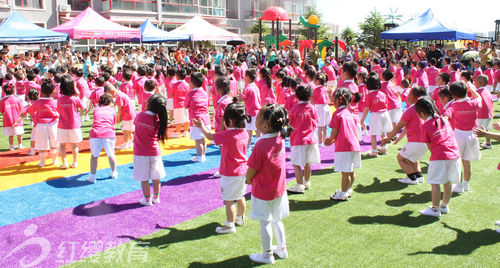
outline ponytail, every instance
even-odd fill
[[[166,105],[167,101],[166,101],[165,97],[159,94],[153,94],[149,99],[147,105],[148,103],[148,110],[154,113],[158,116],[159,122],[159,127],[157,135],[158,140],[162,143],[164,143],[165,139],[167,139],[167,126],[168,118],[167,114]]]

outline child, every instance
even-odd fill
[[[315,76],[316,78],[317,73],[314,69],[310,68],[312,69],[307,69],[305,76],[307,83],[311,88],[314,92],[314,90],[316,86],[314,82]]]
[[[299,102],[293,106],[289,113],[290,125],[293,129],[290,138],[290,143],[291,155],[290,160],[294,168],[296,177],[296,185],[287,190],[294,193],[304,193],[305,190],[310,188],[311,184],[310,180],[311,176],[311,164],[317,164],[321,162],[318,144],[318,138],[316,134],[316,129],[318,125],[319,118],[317,110],[309,101],[313,94],[312,90],[307,86],[298,86],[296,92],[296,96]],[[325,77],[325,75],[320,73],[319,76]]]
[[[465,83],[461,82],[455,82],[450,85],[450,91],[454,101],[451,105],[451,113],[455,128],[454,132],[460,151],[464,172],[460,183],[459,183],[453,188],[453,192],[460,193],[471,190],[469,185],[471,174],[471,166],[470,161],[475,161],[479,160],[481,156],[479,148],[479,143],[478,138],[474,135],[473,131],[477,126],[477,113],[481,106],[482,98],[474,89],[466,87]],[[475,99],[469,99],[467,95],[469,91]]]
[[[141,97],[144,103],[146,104],[148,100],[153,94],[157,93],[157,89],[155,80],[149,79],[144,83],[144,90]],[[146,111],[146,105],[143,105],[142,108],[142,112]]]
[[[488,83],[488,76],[481,74],[476,78],[475,83],[476,87],[478,88],[477,93],[481,95],[482,103],[481,107],[478,112],[478,128],[483,128],[488,131],[492,128],[493,112],[493,102],[492,97],[490,91],[485,88]],[[490,140],[487,136],[486,141],[479,146],[484,149],[491,149],[491,144]]]
[[[89,99],[90,103],[86,113],[87,115],[91,109],[91,108],[96,107],[98,106],[100,99],[100,98],[104,93],[104,89],[105,81],[104,77],[100,76],[99,76],[94,79],[95,85],[97,88],[93,91],[91,93]]]
[[[365,107],[361,120],[361,123],[364,129],[366,129],[364,122],[368,113],[371,112],[369,123],[370,128],[369,133],[371,137],[372,151],[367,155],[374,157],[378,157],[377,142],[377,136],[380,135],[382,139],[386,137],[386,133],[390,132],[392,128],[391,124],[390,117],[387,111],[388,104],[387,95],[380,90],[381,84],[378,74],[375,72],[371,72],[366,82],[366,86],[369,92],[366,98]],[[383,153],[386,152],[386,145],[382,145],[379,152]]]
[[[417,86],[412,88],[408,96],[407,101],[410,106],[406,109],[397,125],[387,136],[387,138],[383,139],[382,144],[386,144],[390,142],[392,138],[394,138],[401,129],[405,128],[408,142],[398,154],[397,159],[400,166],[407,176],[406,178],[400,179],[397,181],[407,184],[415,185],[424,181],[420,166],[418,162],[424,157],[427,152],[427,148],[422,139],[421,130],[424,122],[418,115],[415,110],[414,103],[420,98],[427,95],[427,90],[421,86]]]
[[[75,75],[77,79],[76,82],[76,87],[79,93],[80,102],[81,102],[83,109],[80,109],[80,114],[82,122],[89,121],[88,113],[86,116],[85,112],[87,108],[88,110],[89,104],[89,98],[91,93],[87,82],[83,76],[83,70],[81,69],[76,69],[75,71]]]
[[[497,60],[495,63],[495,68],[494,79],[492,87],[492,89],[495,93],[496,92],[497,97],[495,101],[495,102],[500,101],[500,60]]]
[[[404,79],[405,79],[404,76],[403,64],[402,62],[398,62],[397,64],[397,68],[395,73],[394,74],[394,78],[396,87],[399,92],[401,92],[401,88],[402,86],[401,84]]]
[[[110,85],[105,85],[105,93],[110,95],[111,97],[115,99],[115,104],[118,108],[117,115],[117,123],[122,123],[123,136],[123,144],[116,149],[121,150],[126,150],[133,147],[133,135],[135,128],[134,124],[134,120],[136,116],[136,111],[132,101],[130,100],[128,95],[121,91],[117,90],[114,86]]]
[[[167,105],[168,117],[171,121],[174,118],[173,113],[174,110],[173,105],[172,93],[174,84],[177,82],[176,75],[176,71],[174,68],[170,67],[167,70],[167,76],[165,80],[165,84],[167,100]]]
[[[342,66],[342,70],[341,77],[343,81],[343,82],[338,84],[337,88],[339,88],[344,87],[349,89],[353,95],[359,92],[358,86],[355,84],[354,79],[358,71],[358,65],[354,62],[347,62]],[[352,102],[351,102],[349,107],[354,114],[358,114],[360,111],[358,107],[358,103]],[[358,132],[360,132],[361,128],[362,127],[358,126]]]
[[[160,198],[159,198],[161,182],[160,180],[166,176],[165,170],[161,155],[161,150],[159,146],[159,142],[163,143],[166,138],[167,123],[166,98],[158,94],[153,94],[145,104],[147,110],[138,114],[134,121],[135,129],[133,155],[133,179],[141,182],[142,190],[145,197],[138,202],[145,206],[149,206],[160,203]],[[153,199],[151,196],[149,181],[151,179],[153,186]]]
[[[283,81],[283,86],[288,87],[290,92],[288,95],[284,108],[288,111],[292,109],[294,105],[298,103],[298,98],[297,98],[295,93],[298,86],[302,83],[302,79],[298,78],[293,79],[293,78],[287,76]],[[309,87],[308,85],[305,86]]]
[[[407,101],[407,98],[409,94],[410,90],[411,90],[409,81],[407,79],[403,79],[401,83],[400,95],[401,101],[406,103],[406,107],[410,106],[409,105]]]
[[[174,118],[176,129],[176,133],[171,136],[175,138],[180,137],[182,125],[184,128],[184,132],[186,136],[189,129],[188,115],[188,111],[184,107],[186,97],[190,90],[189,84],[185,80],[187,73],[187,71],[183,68],[177,70],[176,74],[176,78],[177,82],[172,86],[172,95],[174,111]]]
[[[132,72],[129,68],[123,72],[122,78],[123,76],[123,83],[120,85],[119,90],[120,91],[126,95],[127,95],[131,106],[135,109],[135,98],[134,85],[132,81]]]
[[[331,59],[327,58],[325,61],[324,74],[328,77],[328,81],[326,83],[326,87],[327,87],[329,92],[333,92],[337,85],[337,76],[333,67],[332,65],[331,67]]]
[[[245,87],[242,93],[239,98],[240,101],[243,100],[247,114],[251,117],[250,123],[246,123],[245,129],[248,131],[249,139],[247,148],[250,148],[251,143],[253,135],[253,131],[256,131],[256,137],[260,137],[260,133],[258,131],[256,127],[256,120],[258,112],[261,108],[260,97],[260,92],[258,88],[255,83],[257,77],[257,73],[256,69],[251,68],[246,71],[244,79],[245,83]]]
[[[358,115],[353,113],[347,108],[351,101],[356,102],[360,100],[360,93],[353,94],[346,88],[338,88],[334,94],[334,105],[336,110],[329,125],[332,129],[330,137],[324,143],[328,146],[335,143],[335,164],[334,166],[335,172],[342,172],[342,178],[341,189],[329,198],[333,200],[346,201],[352,195],[352,187],[355,177],[354,168],[361,168],[361,163],[360,146],[357,137],[357,133]]]
[[[33,126],[30,134],[30,150],[27,154],[28,156],[32,156],[36,154],[35,149],[36,126],[37,124],[36,119],[36,115],[37,111],[31,111],[30,116],[33,121]],[[28,105],[23,108],[21,116],[17,119],[16,124],[17,125],[23,118],[27,113],[28,115],[28,110],[32,103],[39,99],[39,92],[35,89],[31,89],[28,93],[27,95],[28,99]]]
[[[439,101],[439,102],[443,108],[438,110],[441,115],[446,116],[450,119],[452,117],[451,112],[452,112],[451,107],[451,105],[454,101],[450,91],[449,90],[448,86],[443,86],[439,91],[438,95]],[[454,131],[454,126],[453,121],[453,120],[449,121],[451,127]]]
[[[493,86],[494,80],[494,76],[495,70],[493,70],[493,61],[486,61],[485,66],[486,68],[483,73],[484,74],[488,76],[488,83],[485,88],[491,92],[494,90]]]
[[[277,103],[281,105],[283,105],[286,103],[287,95],[285,92],[283,85],[283,81],[286,76],[286,74],[284,70],[279,70],[276,74],[276,80],[274,84],[277,99]]]
[[[387,95],[388,105],[388,111],[393,128],[394,128],[399,121],[401,117],[402,113],[401,105],[401,101],[398,95],[397,89],[391,81],[393,77],[392,70],[387,69],[382,72],[381,91]]]
[[[219,77],[215,82],[215,90],[217,95],[221,96],[217,101],[217,105],[215,111],[214,117],[215,129],[215,133],[226,130],[228,128],[224,124],[223,117],[224,119],[224,112],[226,108],[229,104],[233,102],[233,98],[231,98],[230,93],[230,83],[229,79],[224,77]]]
[[[137,68],[137,73],[139,77],[137,77],[134,81],[134,88],[135,94],[137,97],[139,105],[138,104],[139,111],[142,111],[142,107],[143,103],[142,94],[144,91],[144,86],[145,82],[149,79],[146,77],[147,71],[147,66],[142,65]]]
[[[427,90],[429,90],[429,82],[427,74],[425,70],[425,66],[424,62],[419,62],[418,61],[417,66],[416,83],[414,83],[418,86],[424,87]]]
[[[242,77],[246,74],[242,73],[241,65],[243,64],[240,61],[236,60],[233,63],[233,75],[237,83],[239,91],[241,91],[244,89],[245,85],[244,77]]]
[[[40,94],[41,92],[41,82],[39,85],[36,81],[36,76],[34,72],[32,72],[28,71],[26,75],[27,83],[26,81],[25,88],[25,92],[29,92],[32,89],[36,89]]]
[[[57,156],[57,121],[59,117],[59,113],[57,111],[57,102],[50,97],[54,90],[54,86],[51,81],[44,81],[41,86],[41,98],[34,102],[28,109],[28,114],[36,114],[36,118],[32,119],[35,123],[37,121],[35,143],[35,150],[40,151],[40,161],[38,164],[39,167],[44,167],[47,153],[52,152],[52,165],[58,165]]]
[[[14,74],[16,80],[15,87],[16,96],[21,102],[23,107],[26,106],[26,100],[25,96],[26,92],[26,88],[25,85],[27,81],[25,80],[24,75],[22,71],[19,71]]]
[[[460,81],[460,73],[459,69],[460,67],[460,63],[458,62],[454,62],[454,63],[450,65],[451,71],[449,74],[450,74],[450,82],[448,83],[452,83],[456,81]]]
[[[8,83],[3,86],[3,91],[7,96],[0,101],[0,113],[3,114],[3,134],[9,137],[9,143],[11,152],[17,148],[14,145],[14,136],[17,136],[18,146],[19,149],[22,149],[22,134],[24,133],[24,129],[22,124],[18,125],[16,123],[20,117],[23,106],[22,102],[14,96],[15,91],[15,87],[12,83]]]
[[[84,108],[79,98],[75,96],[75,90],[74,83],[70,77],[63,77],[60,86],[60,91],[62,95],[57,101],[57,110],[60,115],[57,132],[57,136],[60,147],[61,159],[62,163],[60,167],[62,169],[67,169],[68,165],[66,159],[66,144],[71,142],[72,150],[73,161],[70,167],[73,168],[77,168],[78,158],[78,145],[82,140],[81,124],[80,120],[79,111]]]
[[[475,60],[473,64],[474,67],[473,72],[474,70],[473,74],[474,82],[478,75],[484,74],[483,73],[481,67],[481,62],[479,60]]]
[[[250,218],[260,221],[261,242],[263,249],[263,254],[251,254],[250,259],[255,262],[270,264],[274,264],[274,258],[273,253],[278,255],[281,258],[287,258],[288,254],[286,249],[285,230],[282,220],[289,215],[289,211],[288,198],[285,189],[286,185],[285,148],[285,128],[288,124],[287,112],[284,108],[276,104],[268,104],[260,109],[255,124],[259,132],[265,134],[256,143],[248,162],[248,169],[245,182],[252,185],[251,207]],[[277,244],[276,248],[272,248],[272,230],[273,228],[276,236]]]
[[[263,68],[259,71],[260,77],[261,79],[256,82],[257,87],[258,85],[260,96],[260,101],[261,105],[270,104],[276,103],[276,97],[273,91],[272,81],[271,76],[271,71],[270,69],[266,67],[267,68]]]
[[[211,134],[210,130],[200,120],[194,119],[194,125],[200,128],[207,139],[215,141],[215,144],[221,147],[221,156],[219,172],[221,177],[220,181],[222,193],[222,197],[226,206],[226,221],[224,226],[217,227],[215,231],[220,234],[232,233],[236,232],[235,224],[239,226],[245,225],[244,218],[246,203],[244,196],[246,194],[245,175],[247,172],[247,160],[246,149],[249,137],[245,129],[245,122],[251,119],[246,115],[244,104],[233,102],[228,104],[224,112],[223,119],[227,129]],[[228,78],[219,78],[215,84],[220,84]],[[238,213],[236,214],[234,206],[235,201],[238,207]]]
[[[208,129],[211,129],[210,124],[210,117],[208,111],[209,101],[207,92],[201,88],[204,81],[204,75],[200,72],[193,72],[190,77],[190,81],[189,85],[191,90],[187,95],[185,99],[184,107],[189,110],[190,135],[190,139],[195,141],[196,153],[198,154],[190,160],[194,162],[206,162],[206,148],[205,137],[200,128],[193,125],[193,120],[196,119],[203,122]]]
[[[111,96],[107,94],[102,94],[99,100],[98,106],[95,107],[93,114],[93,120],[92,128],[89,134],[89,141],[91,152],[91,163],[90,161],[91,173],[86,182],[92,183],[96,183],[96,174],[99,156],[102,149],[104,149],[108,158],[109,164],[112,171],[110,175],[110,179],[115,179],[119,176],[116,170],[116,158],[114,150],[116,138],[115,131],[116,113],[112,106],[113,104],[113,100]]]
[[[447,120],[437,115],[438,112],[430,98],[426,97],[419,99],[414,106],[417,114],[425,122],[423,126],[423,138],[431,152],[430,162],[428,168],[428,175],[427,182],[432,185],[432,206],[419,212],[423,215],[438,217],[449,212],[448,205],[452,194],[451,189],[451,183],[455,183],[459,181],[461,169],[460,154],[457,143],[455,139],[451,128]],[[440,184],[443,184],[443,199],[440,205],[441,195]]]
[[[429,95],[433,94],[433,93],[437,86],[437,82],[436,80],[439,75],[439,70],[436,66],[437,62],[435,58],[431,58],[429,61],[430,66],[428,69],[427,73],[429,88]]]
[[[359,111],[358,116],[358,118],[360,121],[363,115],[363,112],[365,108],[366,99],[368,94],[368,91],[366,87],[366,81],[368,77],[368,73],[364,71],[361,71],[357,73],[356,78],[358,84],[358,88],[360,96],[360,100],[358,103],[358,107]],[[363,136],[368,135],[367,129],[363,129],[363,133],[362,134]]]
[[[431,97],[438,109],[439,110],[441,110],[443,108],[440,102],[439,101],[439,93],[440,89],[448,84],[451,78],[449,74],[447,73],[441,72],[436,79],[436,83],[437,87],[436,88],[433,92],[432,97]]]
[[[317,124],[318,130],[319,146],[322,147],[325,139],[326,139],[328,121],[330,120],[330,108],[328,104],[329,96],[328,89],[324,86],[328,79],[327,75],[323,73],[317,73],[314,80],[315,87],[313,91],[313,103],[315,104],[315,108],[317,112],[319,122],[318,120]]]

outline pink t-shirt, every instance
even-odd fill
[[[143,103],[142,108],[142,112],[145,112],[146,110],[148,101],[150,97],[154,95],[154,90],[152,91],[143,91],[142,94],[141,99],[142,97]]]
[[[485,88],[484,87],[477,89],[477,93],[481,95],[482,100],[482,104],[480,109],[478,111],[478,119],[488,119],[493,118],[493,102],[491,94],[489,90],[485,90]]]
[[[328,76],[328,81],[336,81],[337,79],[335,71],[332,66],[329,66],[324,69],[325,74]]]
[[[92,128],[89,134],[89,138],[115,138],[115,132],[116,112],[112,107],[108,106],[99,106],[94,108],[93,117],[93,121]]]
[[[449,75],[450,71],[450,66],[449,65],[445,65],[441,70],[441,72],[446,73],[448,73]]]
[[[0,113],[4,114],[3,119],[3,127],[12,127],[13,125],[17,120],[21,114],[23,107],[21,100],[20,100],[14,96],[10,95],[8,95],[8,96],[1,100],[0,101]]]
[[[157,116],[153,113],[149,111],[138,113],[134,121],[135,126],[134,141],[134,146],[133,151],[135,156],[161,156],[161,151],[159,145],[157,136],[159,128],[159,120]]]
[[[328,104],[329,94],[328,96],[328,91],[326,87],[319,85],[321,86],[317,86],[313,91],[313,99],[315,104]]]
[[[215,133],[220,132],[220,127],[222,123],[225,110],[227,106],[231,103],[232,103],[232,99],[229,95],[225,95],[221,97],[218,99],[217,104],[215,111],[214,117],[215,129]]]
[[[83,97],[89,98],[91,93],[89,87],[88,83],[83,77],[76,79],[76,88],[78,89],[79,93],[79,98],[82,99],[83,99]]]
[[[398,109],[401,108],[401,101],[397,93],[397,89],[396,88],[392,82],[385,81],[381,81],[381,91],[385,93],[387,96],[388,110]]]
[[[363,83],[362,83],[358,85],[359,93],[361,94],[361,98],[359,102],[358,101],[358,106],[359,112],[363,112],[365,107],[366,100],[368,93],[368,91],[365,84]]]
[[[236,81],[239,82],[243,79],[244,75],[243,73],[242,75],[242,71],[240,67],[235,66],[233,69],[233,75]]]
[[[343,105],[335,111],[329,124],[330,128],[338,130],[337,136],[335,140],[335,152],[345,152],[360,151],[360,146],[357,133],[358,115],[353,113]]]
[[[438,86],[433,92],[431,97],[434,101],[438,110],[444,109],[439,99],[439,91],[444,87],[442,86]]]
[[[412,69],[411,67],[410,74],[411,83],[416,83],[417,71],[418,71],[416,67],[413,67]]]
[[[477,70],[476,68],[473,74],[473,78],[475,82],[476,77],[482,74],[482,70],[481,68],[477,68]]]
[[[379,112],[383,112],[387,111],[388,104],[387,101],[387,95],[383,92],[380,90],[370,90],[366,98],[365,105],[365,109],[368,108],[371,113]]]
[[[497,69],[494,74],[494,82],[500,83],[500,69]]]
[[[221,146],[221,159],[220,164],[219,173],[224,176],[241,176],[246,174],[248,169],[247,162],[247,158],[246,149],[249,137],[247,131],[244,129],[230,129],[224,131],[218,132],[213,134],[214,141],[216,145]]]
[[[436,86],[436,79],[439,75],[439,69],[434,66],[432,66],[428,68],[427,77],[428,75],[428,82],[429,86]]]
[[[77,129],[81,127],[81,125],[79,113],[79,109],[83,109],[83,106],[79,98],[75,96],[66,96],[62,95],[57,101],[57,110],[60,115],[58,125],[58,129]]]
[[[400,87],[401,85],[401,83],[404,78],[404,72],[402,68],[397,68],[396,72],[395,73],[395,79],[394,77],[396,85],[396,86]]]
[[[276,103],[276,97],[273,91],[272,86],[270,87],[267,86],[267,83],[265,79],[261,79],[256,82],[256,84],[259,89],[260,97],[260,101],[261,105],[269,104],[273,104]]]
[[[470,99],[468,97],[453,101],[451,106],[452,108],[453,120],[455,128],[463,131],[467,131],[474,130],[477,126],[477,116],[478,112],[481,107],[481,102],[477,99]]]
[[[286,100],[285,106],[284,106],[287,111],[290,111],[293,107],[294,105],[298,104],[299,101],[295,94],[290,91],[290,96],[289,94]]]
[[[104,88],[100,87],[93,91],[92,92],[90,95],[89,100],[95,105],[93,106],[97,106],[99,102],[100,97],[104,94]]]
[[[452,71],[451,73],[450,71],[450,82],[449,82],[450,84],[456,81],[460,81],[460,72],[456,71]]]
[[[292,126],[293,130],[290,137],[290,145],[293,146],[314,144],[318,143],[318,138],[316,134],[316,131],[319,119],[318,118],[318,114],[314,106],[308,102],[298,101],[300,102],[292,107],[289,113],[290,126]]]
[[[246,86],[241,95],[241,96],[244,100],[244,103],[246,111],[249,116],[257,116],[258,112],[259,111],[261,107],[260,98],[260,93],[259,89],[255,83],[251,83]]]
[[[55,121],[59,118],[59,114],[57,111],[57,103],[54,99],[50,98],[40,98],[40,99],[36,101],[32,104],[28,110],[28,113],[32,114],[32,112],[36,112],[37,117],[36,120],[38,124],[44,124],[51,123]]]
[[[189,114],[190,126],[194,126],[193,119],[201,120],[205,126],[210,125],[210,118],[208,110],[209,104],[209,100],[207,92],[200,88],[195,88],[190,91],[186,97],[185,102],[185,108],[189,109]]]
[[[133,83],[132,81],[125,81],[124,83],[120,85],[119,90],[128,96],[130,100],[134,100],[135,96],[135,93]]]
[[[56,100],[61,96],[60,89],[60,83],[55,83],[54,86],[54,90],[51,96],[53,98]]]
[[[35,82],[33,81],[27,81],[25,84],[25,92],[26,94],[32,89],[36,89],[40,94],[41,92],[41,86]]]
[[[401,122],[402,121],[406,123],[407,134],[407,138],[408,142],[423,142],[422,137],[422,126],[424,122],[418,115],[413,104],[411,106],[406,109],[401,118]]]
[[[430,161],[445,160],[451,160],[460,158],[460,152],[453,132],[447,120],[443,118],[443,121],[438,117],[434,119],[430,116],[425,122],[423,126],[423,133],[424,141],[429,145],[431,153]]]
[[[26,93],[26,86],[25,88],[26,82],[28,80],[23,80],[21,81],[16,81],[15,86],[17,96],[18,95],[25,95]]]
[[[275,90],[277,97],[277,103],[281,105],[284,105],[286,101],[286,95],[284,94],[284,90],[282,86],[282,81],[276,81],[274,84]]]
[[[351,80],[345,80],[336,87],[339,88],[343,87],[347,88],[352,92],[350,93],[354,94],[360,91],[359,90],[356,84]],[[351,102],[350,107],[349,107],[352,111],[352,112],[356,114],[359,113],[358,103]]]
[[[448,123],[449,122],[451,127],[453,130],[455,129],[453,116],[453,112],[452,105],[451,105],[454,101],[453,99],[451,100],[443,106],[442,111],[440,111],[443,116],[447,116],[449,119]]]
[[[495,71],[491,68],[489,68],[487,69],[482,73],[488,76],[488,81],[487,85],[493,85],[494,81],[494,77]],[[450,82],[451,84],[451,81]]]
[[[381,75],[383,70],[382,69],[380,65],[374,65],[371,70],[371,71],[376,72],[377,72],[380,77]]]
[[[129,121],[133,120],[136,116],[136,112],[135,107],[131,105],[130,97],[123,92],[119,91],[118,90],[116,98],[115,103],[118,107],[122,107],[121,114],[121,120],[124,121]]]
[[[184,108],[185,99],[190,90],[190,87],[188,83],[184,80],[179,80],[173,85],[172,89],[172,95],[174,107],[174,109],[183,108]]]
[[[268,134],[265,134],[256,142],[251,155],[248,161],[248,167],[258,171],[252,180],[252,195],[258,199],[270,201],[282,196],[284,194],[286,185],[286,168],[285,163],[286,159],[285,152],[285,143],[283,138],[277,133],[272,133]]]
[[[144,76],[141,76],[134,80],[134,91],[138,98],[138,102],[141,106],[143,103],[142,94],[144,91],[144,85],[148,78]]]

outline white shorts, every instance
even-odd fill
[[[317,111],[318,115],[318,127],[323,127],[328,126],[328,125],[330,122],[330,108],[328,104],[316,104],[315,107]]]
[[[34,125],[31,131],[31,134],[30,141],[33,141],[33,143],[36,139],[36,128]]]
[[[481,157],[480,149],[479,145],[479,141],[477,137],[472,131],[463,131],[455,128],[454,134],[463,160],[470,161],[478,161]]]
[[[257,198],[252,195],[251,198],[251,210],[248,216],[252,219],[266,221],[279,221],[285,218],[289,215],[289,203],[288,198],[286,190],[283,195],[273,200],[262,200]]]
[[[81,100],[81,103],[83,107],[84,108],[80,110],[82,114],[86,109],[88,109],[90,102],[90,101],[87,97],[83,97]]]
[[[172,98],[168,98],[167,101],[166,109],[169,111],[173,111],[174,110],[173,105],[173,100]]]
[[[431,86],[430,84],[429,89],[429,95],[432,95],[433,91],[438,87],[436,86]]]
[[[104,149],[108,157],[111,157],[115,155],[115,151],[114,150],[116,139],[114,138],[90,138],[89,141],[91,151],[91,155],[94,157],[99,157],[100,155],[101,150]]]
[[[205,138],[205,137],[201,129],[201,128],[196,127],[192,126],[190,128],[190,139],[193,140],[201,140]],[[210,125],[206,125],[207,130],[208,129],[211,129],[211,127]]]
[[[176,124],[183,124],[188,122],[189,118],[189,114],[187,109],[183,108],[175,108],[174,111],[174,119]]]
[[[258,130],[256,128],[256,117],[258,116],[253,116],[251,117],[251,121],[249,124],[245,119],[245,129],[249,131],[254,131]]]
[[[47,151],[51,149],[52,148],[56,148],[57,146],[57,125],[58,123],[59,122],[55,121],[51,123],[42,124],[38,123],[36,129],[37,129],[36,133],[35,142],[35,150]]]
[[[492,128],[493,123],[493,119],[491,118],[487,119],[478,119],[478,127],[476,128],[480,128],[483,127],[487,130],[491,130]]]
[[[391,122],[397,124],[400,120],[402,116],[402,109],[400,108],[396,108],[398,109],[394,109],[388,110],[388,112]]]
[[[126,121],[122,121],[122,130],[127,131],[135,131],[135,129],[134,120],[128,120]]]
[[[76,129],[59,129],[58,127],[57,132],[57,138],[59,143],[79,143],[83,140],[82,135],[81,129],[80,128]]]
[[[451,160],[434,160],[429,162],[427,180],[428,183],[433,184],[444,184],[448,182],[454,183],[458,183],[460,179],[461,173],[461,158]]]
[[[335,88],[337,85],[337,80],[330,80],[332,81],[328,81],[326,84],[327,88]]]
[[[163,179],[166,175],[163,161],[161,156],[141,156],[133,155],[133,179],[138,181],[159,180]]]
[[[235,201],[243,197],[246,193],[247,186],[246,186],[245,182],[246,178],[244,175],[240,176],[225,176],[221,175],[220,180],[221,189],[222,195],[222,199],[225,201]]]
[[[335,152],[334,157],[334,171],[337,172],[354,172],[354,168],[361,168],[361,153],[358,151],[351,151],[347,152]]]
[[[391,131],[392,130],[392,126],[390,118],[388,112],[374,112],[376,113],[371,113],[371,116],[369,122],[369,127],[370,127],[369,131],[370,135],[382,135],[383,133],[387,133]]]
[[[399,154],[406,159],[410,160],[412,162],[416,162],[423,159],[428,150],[426,143],[416,142],[409,142],[400,150]]]
[[[290,162],[294,165],[302,167],[304,167],[307,163],[312,164],[319,164],[321,161],[319,147],[317,143],[316,144],[302,145],[298,145],[290,146],[291,153],[290,158]]]
[[[15,136],[24,134],[24,130],[23,126],[17,126],[15,127],[4,127],[3,130],[3,135],[8,136]]]

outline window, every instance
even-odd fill
[[[226,15],[226,0],[200,0],[199,3],[199,13],[204,15],[215,16],[225,17]]]
[[[8,7],[9,5],[9,1],[7,0],[0,0],[0,7]]]
[[[108,9],[119,10],[126,10],[143,11],[157,12],[156,4],[156,0],[109,0],[107,1],[111,1],[111,7]]]
[[[198,0],[162,0],[162,10],[167,13],[190,13],[197,14],[198,12]]]
[[[68,6],[69,4],[71,6],[71,10],[79,11],[83,11],[84,10],[88,7],[90,7],[91,0],[68,0]]]
[[[42,9],[43,7],[43,0],[15,0],[15,6],[19,8],[27,8]]]
[[[239,14],[238,1],[230,0],[226,0],[226,17],[230,19],[237,19],[239,18]]]

